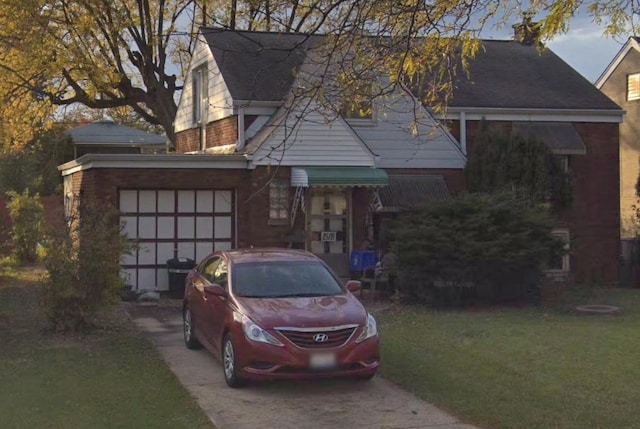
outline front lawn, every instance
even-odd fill
[[[0,262],[0,428],[213,428],[208,419],[167,368],[151,345],[136,333],[123,317],[107,317],[101,329],[81,337],[67,337],[45,333],[37,302],[37,279],[43,272],[37,269],[13,269],[9,264]]]
[[[533,308],[510,308],[458,311],[438,311],[420,308],[405,308],[380,315],[379,320],[382,342],[382,374],[427,400],[468,422],[484,428],[640,428],[638,405],[640,401],[640,290],[588,290],[562,298],[554,304]],[[618,317],[587,316],[578,315],[572,310],[577,304],[597,304],[621,305],[623,313]]]

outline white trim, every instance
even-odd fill
[[[570,233],[569,229],[565,228],[552,229],[552,235],[557,236],[561,236],[565,242],[564,250],[567,252],[562,256],[562,269],[550,269],[545,271],[549,276],[562,275],[568,274],[571,268],[570,265]]]
[[[631,36],[605,69],[598,79],[594,83],[595,87],[601,90],[601,88],[611,75],[617,68],[629,52],[633,49],[640,52],[640,44]]]
[[[548,109],[518,109],[496,108],[457,108],[449,108],[445,116],[446,120],[459,120],[461,114],[464,114],[466,120],[480,120],[484,119],[492,121],[513,121],[536,122],[581,122],[604,123],[622,123],[625,110],[609,110],[587,109],[582,110]]]
[[[162,154],[88,154],[57,167],[63,177],[77,172],[97,168],[112,168],[145,169],[153,168],[166,169],[248,169],[248,161],[245,156],[229,155],[218,156],[214,155],[184,155]]]

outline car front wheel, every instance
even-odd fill
[[[245,383],[243,379],[237,375],[238,370],[236,364],[236,354],[231,335],[227,334],[224,338],[222,352],[222,360],[225,380],[228,386],[233,388],[242,387]]]
[[[189,308],[186,307],[183,312],[183,328],[184,340],[185,344],[188,349],[199,349],[201,346],[199,342],[198,342],[193,335],[194,325],[192,314]]]

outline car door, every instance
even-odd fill
[[[202,341],[210,347],[217,347],[213,338],[212,326],[213,320],[208,302],[212,296],[205,294],[205,288],[213,283],[213,277],[217,267],[222,260],[222,256],[213,256],[201,263],[193,280],[194,290],[193,296],[191,300],[191,306],[194,319],[194,323]]]
[[[222,336],[224,331],[226,314],[228,310],[228,296],[211,295],[207,296],[206,304],[208,316],[210,317],[212,341],[214,346],[220,351],[222,342]],[[228,277],[228,262],[222,257],[212,273],[212,283],[222,286],[227,293],[229,292]]]

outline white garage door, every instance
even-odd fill
[[[127,283],[133,286],[134,290],[154,289],[169,290],[166,261],[175,257],[191,258],[197,262],[214,250],[224,250],[232,248],[234,243],[235,218],[233,214],[234,194],[233,190],[165,190],[133,189],[119,191],[119,205],[121,223],[128,237],[138,243],[138,250],[131,255],[126,255],[122,261],[122,271]]]

